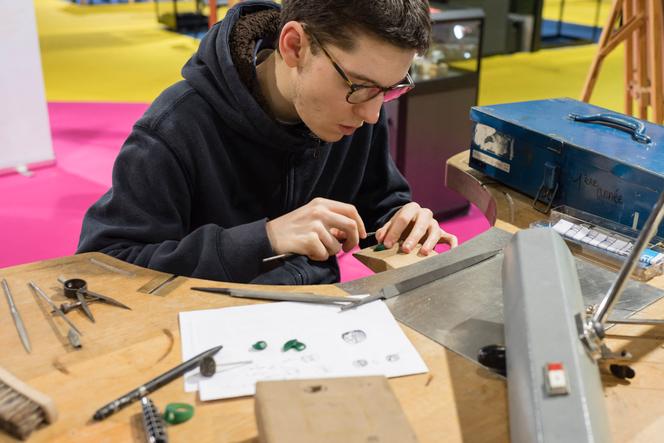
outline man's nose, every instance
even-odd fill
[[[380,110],[383,103],[383,94],[381,93],[375,97],[370,100],[366,102],[354,105],[354,112],[356,116],[365,122],[370,124],[374,124],[378,121],[379,117]]]

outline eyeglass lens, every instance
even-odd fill
[[[382,92],[380,88],[362,88],[355,91],[347,97],[350,103],[357,104],[371,100]],[[413,88],[406,85],[405,86],[392,89],[385,92],[383,97],[383,101],[386,102],[396,99]]]

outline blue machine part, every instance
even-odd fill
[[[504,184],[533,197],[538,197],[539,207],[565,205],[603,217],[634,229],[641,229],[660,193],[664,190],[664,127],[643,121],[569,98],[561,98],[478,107],[471,109],[471,118],[475,123],[471,145],[470,166]],[[658,233],[664,235],[664,227]]]

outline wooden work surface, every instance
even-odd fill
[[[635,357],[630,366],[637,372],[633,380],[620,380],[603,371],[602,377],[612,436],[615,442],[648,442],[661,441],[664,434],[664,403],[660,400],[664,392],[664,326],[647,326],[617,325],[610,329],[607,335],[607,345],[615,352],[626,348]],[[468,199],[480,209],[491,223],[500,228],[512,232],[527,228],[534,221],[546,219],[546,215],[532,208],[532,198],[505,186],[471,168],[468,163],[469,151],[465,151],[450,158],[446,166],[446,185]],[[664,319],[664,299],[644,309],[634,318]],[[664,276],[658,276],[647,283],[664,290]]]
[[[177,314],[182,311],[231,306],[254,302],[188,290],[190,286],[211,283],[180,277],[150,294],[168,275],[136,267],[101,254],[84,254],[0,270],[0,277],[8,280],[31,339],[33,351],[28,355],[22,347],[5,303],[0,302],[0,348],[0,365],[55,400],[60,416],[57,422],[34,433],[28,441],[69,442],[144,442],[139,403],[132,405],[101,422],[91,422],[91,416],[101,406],[181,362],[181,350]],[[403,329],[428,366],[431,373],[390,379],[390,383],[420,442],[509,442],[505,381],[402,324]],[[664,328],[621,326],[611,329],[609,344],[616,350],[627,348],[635,357],[636,379],[621,381],[603,374],[611,430],[616,442],[658,442],[664,433],[664,402],[658,400],[664,389]],[[169,402],[185,402],[196,405],[195,416],[189,422],[168,428],[171,442],[258,442],[253,398],[200,402],[195,393],[184,393],[182,378],[151,394],[152,399],[161,410]],[[65,338],[54,333],[53,325],[66,332],[62,321],[41,310],[26,282],[33,280],[59,303],[66,300],[56,279],[61,276],[86,278],[90,289],[113,297],[131,306],[132,311],[96,304],[90,306],[98,322],[92,324],[79,311],[68,315],[82,331],[83,349],[75,350],[69,346]],[[467,196],[490,216],[492,207],[500,219],[506,213],[503,204],[505,190],[518,206],[513,206],[515,226],[492,218],[500,228],[514,231],[541,216],[527,211],[529,199],[498,185],[481,186],[483,178],[466,168],[462,154],[451,159],[448,168],[448,186]],[[343,293],[332,284],[308,287],[277,287],[281,290],[306,290],[329,295]],[[664,303],[658,302],[642,312],[644,318],[664,318]],[[664,279],[651,281],[657,287],[664,288]],[[0,442],[14,441],[0,432]]]
[[[177,312],[247,304],[253,301],[191,291],[190,286],[211,284],[202,280],[178,278],[151,295],[147,292],[169,276],[130,265],[101,254],[91,253],[19,266],[0,270],[0,278],[6,278],[27,328],[33,349],[30,355],[24,351],[4,300],[0,304],[0,316],[3,325],[0,331],[0,365],[21,379],[54,399],[60,416],[57,422],[34,433],[29,441],[60,442],[144,442],[139,403],[135,403],[101,422],[91,422],[91,416],[101,406],[138,386],[182,361]],[[421,442],[462,441],[508,441],[504,381],[407,327],[401,326],[430,369],[431,373],[390,379],[390,384]],[[184,393],[182,378],[149,395],[161,410],[169,402],[186,402],[195,405],[195,416],[189,422],[168,428],[171,442],[258,442],[253,398],[200,402],[195,393]],[[82,332],[82,349],[74,350],[62,336],[56,337],[52,324],[66,332],[63,321],[41,310],[27,282],[32,280],[59,304],[66,300],[56,279],[60,276],[85,278],[91,290],[110,296],[132,307],[131,311],[96,303],[90,306],[97,321],[93,324],[79,311],[67,315]],[[309,290],[322,294],[344,294],[332,284],[308,287],[277,287],[284,290]],[[0,441],[14,441],[0,431]],[[97,263],[114,266],[123,273],[101,266]]]

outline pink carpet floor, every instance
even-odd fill
[[[56,159],[56,165],[35,170],[32,178],[14,174],[0,176],[0,268],[73,254],[77,245],[82,219],[86,209],[110,187],[113,162],[132,125],[142,114],[148,105],[142,104],[79,103],[50,103],[48,107]],[[476,207],[471,207],[470,214],[442,222],[440,226],[459,237],[460,242],[467,240],[489,228],[488,222]],[[372,274],[349,253],[339,256],[343,282]],[[440,246],[438,250],[442,252],[446,247]]]

